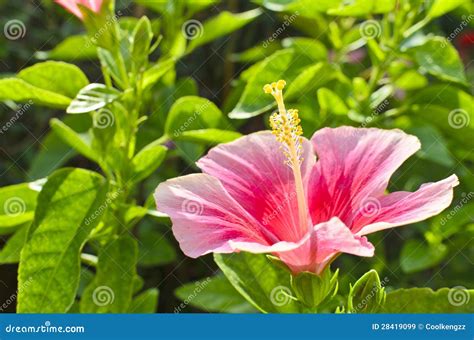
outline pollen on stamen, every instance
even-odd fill
[[[278,81],[264,86],[264,92],[273,95],[278,105],[278,111],[274,112],[270,117],[270,125],[273,133],[278,141],[282,144],[281,146],[286,158],[285,163],[291,167],[299,166],[303,160],[302,157],[302,148],[301,144],[303,131],[299,120],[298,110],[292,109],[286,110],[284,104],[282,91],[286,83],[283,79]]]

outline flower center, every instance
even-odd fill
[[[274,112],[270,117],[270,123],[273,133],[281,144],[281,148],[286,158],[285,162],[292,170],[294,176],[296,193],[298,202],[299,222],[301,232],[300,236],[304,235],[307,231],[307,222],[308,220],[306,199],[303,184],[301,172],[301,165],[303,160],[302,155],[303,148],[301,135],[303,133],[298,114],[298,110],[292,109],[286,110],[284,103],[282,90],[287,83],[283,80],[278,81],[264,86],[264,92],[268,94],[272,94],[276,101],[278,106],[278,111]]]

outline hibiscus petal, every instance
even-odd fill
[[[298,248],[292,250],[277,253],[281,260],[287,264],[293,272],[297,273],[303,271],[307,271],[320,273],[334,256],[339,253],[348,253],[353,255],[370,257],[374,255],[374,246],[364,237],[354,235],[346,225],[338,218],[334,216],[331,220],[315,225],[311,233],[308,233],[309,237],[305,238]]]
[[[325,221],[334,216],[338,216],[347,225],[351,227],[354,208],[359,206],[361,201],[370,196],[380,196],[386,188],[390,177],[403,162],[420,148],[420,142],[416,137],[408,135],[400,130],[388,130],[345,127],[335,128],[325,128],[316,132],[311,140],[319,158],[311,176],[309,192],[309,205],[314,224]]]
[[[85,6],[89,8],[93,11],[97,13],[100,11],[102,4],[102,0],[80,0],[81,3]]]
[[[378,199],[378,206],[373,213],[365,214],[362,211],[356,218],[353,231],[360,235],[364,235],[385,229],[413,223],[421,221],[438,214],[451,204],[453,197],[453,188],[459,184],[458,178],[455,174],[439,182],[423,184],[416,192],[395,192]]]
[[[273,235],[265,234],[266,230],[231,197],[226,191],[217,178],[204,174],[194,174],[169,180],[159,185],[155,193],[155,198],[158,210],[169,215],[173,224],[173,232],[183,251],[187,256],[194,258],[211,252],[224,253],[229,253],[236,250],[228,242],[232,240],[238,242],[251,242],[267,246],[277,241]]]
[[[82,12],[80,10],[77,5],[77,1],[73,0],[56,0],[54,1],[63,7],[68,11],[73,14],[77,17],[81,19],[83,18]]]
[[[218,178],[230,195],[247,211],[273,234],[277,236],[279,240],[297,242],[305,235],[304,228],[299,228],[298,207],[297,196],[295,191],[294,176],[290,167],[285,164],[285,156],[280,149],[281,145],[270,132],[260,132],[245,136],[233,142],[220,145],[210,150],[207,156],[200,159],[197,164],[204,172]],[[301,166],[303,181],[306,187],[311,169],[314,165],[315,159],[311,144],[304,138],[302,142],[303,150],[303,162]]]

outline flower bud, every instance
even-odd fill
[[[348,313],[375,313],[384,305],[386,296],[385,290],[380,281],[378,274],[375,270],[371,270],[364,275],[352,286],[351,284],[348,300]]]

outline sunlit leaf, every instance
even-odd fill
[[[19,286],[23,288],[19,291],[17,310],[20,313],[65,313],[73,303],[79,282],[80,272],[80,253],[89,233],[98,223],[102,214],[105,209],[99,209],[106,199],[107,185],[103,177],[91,171],[79,169],[61,169],[50,175],[39,196],[34,220],[28,231],[27,241],[21,253],[19,269]]]
[[[192,283],[188,283],[176,289],[174,294],[184,302],[180,304],[174,310],[182,312],[186,308],[188,303],[192,306],[207,312],[242,313],[250,313],[256,311],[236,290],[230,283],[224,275],[217,275],[217,276],[206,278]]]
[[[80,309],[81,313],[123,313],[127,312],[130,306],[132,299],[134,278],[136,274],[137,250],[137,243],[131,236],[125,235],[112,240],[100,249],[96,275],[92,281],[85,290],[81,298]]]

